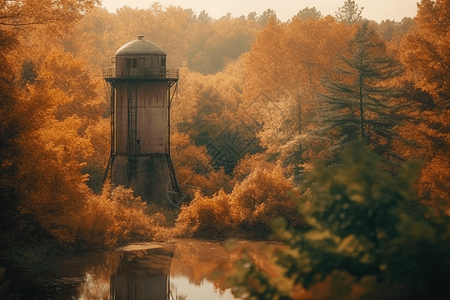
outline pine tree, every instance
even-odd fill
[[[336,69],[334,76],[325,78],[321,83],[330,93],[321,95],[325,102],[325,106],[322,120],[326,125],[324,129],[328,135],[331,131],[341,136],[335,144],[339,149],[350,141],[357,139],[361,139],[377,153],[384,156],[390,161],[393,162],[399,159],[391,150],[391,142],[395,139],[400,139],[400,136],[393,131],[394,127],[399,124],[400,118],[396,113],[397,107],[392,104],[394,99],[401,94],[400,90],[389,85],[389,81],[402,73],[402,67],[396,60],[387,54],[385,44],[367,21],[359,26],[354,38],[349,41],[347,51],[339,56],[343,66]]]

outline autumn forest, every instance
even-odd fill
[[[315,8],[306,7],[283,23],[270,8],[260,15],[253,13],[236,18],[228,14],[213,20],[205,10],[198,15],[188,8],[151,4],[148,9],[136,9],[125,6],[112,13],[100,7],[100,0],[18,0],[0,2],[0,246],[5,247],[19,236],[40,236],[70,251],[112,248],[128,242],[144,240],[164,241],[174,237],[225,240],[232,237],[282,241],[291,251],[277,253],[277,263],[287,270],[286,276],[294,286],[313,287],[322,284],[351,286],[344,296],[350,299],[393,299],[421,297],[449,278],[450,226],[450,0],[420,0],[416,18],[378,22],[364,19],[364,11],[355,1],[345,0],[334,16],[324,15]],[[140,35],[167,51],[167,67],[180,69],[179,81],[170,114],[171,156],[183,197],[174,205],[146,203],[130,189],[103,181],[110,153],[110,90],[103,78],[102,69],[110,67],[116,50]],[[242,270],[233,280],[237,295],[245,299],[307,299],[300,290],[282,291],[257,268]],[[441,278],[422,276],[424,272],[441,274]],[[401,288],[414,281],[418,289]],[[393,292],[381,296],[381,289]],[[429,266],[440,266],[439,272]]]

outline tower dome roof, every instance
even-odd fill
[[[118,55],[133,54],[153,54],[166,55],[166,52],[161,48],[157,45],[149,41],[145,40],[143,36],[141,35],[135,40],[128,43],[124,45],[116,52],[116,56]]]

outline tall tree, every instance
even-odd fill
[[[265,114],[263,129],[259,135],[262,145],[271,153],[279,154],[278,159],[285,165],[290,165],[296,170],[296,166],[304,164],[303,153],[311,150],[316,142],[309,134],[315,125],[313,121],[319,111],[318,106],[317,95],[310,92],[319,89],[320,79],[331,71],[337,60],[335,53],[345,49],[349,34],[349,27],[343,24],[337,23],[335,19],[330,16],[318,19],[312,18],[303,19],[297,16],[284,27],[280,49],[285,49],[281,54],[285,65],[280,65],[280,74],[289,75],[283,78],[282,90],[284,94],[277,103],[277,109],[272,110],[269,114]],[[273,51],[259,54],[266,59],[277,54]],[[264,66],[259,64],[263,59],[253,61],[257,66],[246,65],[247,69]],[[258,90],[262,91],[270,87],[265,81]],[[261,104],[260,106],[267,108],[269,106]],[[267,39],[266,43],[271,43]]]
[[[349,28],[343,24],[337,23],[334,18],[327,16],[319,19],[313,18],[304,19],[300,17],[294,17],[292,21],[286,26],[284,43],[287,47],[286,59],[292,69],[292,75],[300,86],[304,87],[308,86],[316,89],[315,85],[320,85],[320,79],[336,65],[336,53],[344,49],[349,38]]]
[[[266,26],[258,34],[249,52],[242,56],[242,60],[246,81],[243,94],[247,94],[246,98],[252,100],[264,94],[271,98],[272,100],[277,101],[282,97],[286,95],[286,89],[289,84],[290,76],[286,71],[288,67],[288,62],[286,58],[285,26],[274,18],[270,18]]]
[[[423,0],[418,6],[418,14],[416,20],[417,26],[417,30],[407,36],[404,42],[402,61],[407,65],[412,67],[408,69],[408,74],[415,83],[417,87],[431,94],[435,100],[439,102],[442,108],[450,108],[450,51],[448,46],[450,43],[450,0],[439,0],[435,1],[427,0]]]
[[[389,81],[402,73],[402,67],[396,60],[387,54],[386,45],[366,20],[360,25],[354,37],[349,41],[347,51],[340,55],[342,66],[336,69],[336,74],[323,80],[323,85],[330,92],[322,95],[327,104],[323,118],[325,123],[329,124],[326,130],[337,130],[341,137],[337,144],[339,148],[351,140],[360,139],[364,141],[376,152],[381,155],[388,155],[390,160],[396,156],[392,152],[390,146],[393,139],[400,137],[392,130],[399,122],[395,112],[396,107],[391,104],[391,100],[401,94],[397,88],[389,86]]]
[[[431,199],[439,197],[447,199],[450,203],[449,195],[445,193],[449,188],[447,183],[450,182],[450,159],[448,154],[450,149],[450,51],[448,46],[450,42],[450,0],[423,0],[418,5],[418,13],[415,19],[417,26],[403,39],[401,47],[401,60],[406,66],[406,77],[414,86],[419,97],[415,97],[418,123],[415,136],[424,138],[423,146],[426,150],[419,154],[426,162],[420,181],[420,194],[426,199]]]
[[[359,8],[359,7],[355,2],[355,1],[350,0],[346,0],[343,6],[337,9],[339,10],[335,13],[335,15],[337,20],[348,24],[352,24],[358,22],[362,20],[362,14],[364,7]]]

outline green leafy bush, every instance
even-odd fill
[[[289,227],[284,219],[277,219],[273,224],[274,233],[289,247],[289,251],[279,251],[275,253],[277,264],[285,268],[285,278],[312,292],[317,285],[329,290],[325,297],[322,290],[320,298],[339,299],[408,299],[437,296],[443,291],[450,277],[450,263],[448,259],[450,252],[450,217],[442,210],[437,212],[428,206],[418,205],[413,185],[421,165],[417,162],[406,163],[395,178],[382,169],[382,159],[371,152],[360,142],[354,142],[347,146],[342,154],[343,162],[339,166],[327,168],[322,162],[317,163],[314,170],[310,173],[302,187],[303,194],[295,200],[307,226],[306,230],[300,231]],[[281,291],[269,277],[258,270],[247,258],[240,262],[241,267],[232,280],[235,295],[245,299],[293,299],[295,295]]]

